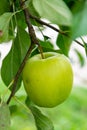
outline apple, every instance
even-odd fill
[[[25,89],[31,100],[37,105],[41,107],[48,107],[48,108],[57,106],[57,105],[62,103],[69,95],[72,88],[73,80],[73,73],[71,64],[69,60],[65,55],[53,52],[46,52],[42,54],[46,57],[43,59],[42,59],[40,54],[38,54],[32,57],[27,61],[23,70],[23,81]]]

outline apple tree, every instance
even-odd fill
[[[3,60],[0,73],[1,74],[1,78],[7,89],[5,89],[4,93],[0,93],[0,130],[14,130],[18,128],[15,127],[11,129],[11,127],[12,121],[16,123],[16,119],[12,117],[17,110],[16,114],[22,115],[21,114],[22,107],[24,112],[26,111],[27,117],[30,113],[30,116],[28,122],[32,121],[33,119],[32,124],[36,126],[35,129],[40,130],[55,130],[54,126],[51,120],[46,116],[43,113],[38,106],[33,103],[32,102],[30,98],[24,92],[22,81],[22,72],[28,59],[37,54],[40,54],[42,59],[44,59],[44,52],[53,52],[65,55],[69,60],[69,52],[72,46],[71,45],[74,40],[74,44],[78,44],[80,46],[84,48],[85,54],[87,54],[87,45],[82,36],[85,36],[87,33],[87,0],[32,0],[0,0],[0,44],[11,42],[12,43],[11,48],[9,52]],[[56,50],[51,40],[51,37],[48,36],[43,32],[48,28],[57,32],[57,37],[55,37],[56,41],[55,46],[56,44]],[[79,51],[75,50],[82,64],[84,60],[84,58]],[[40,32],[42,36],[42,39],[39,35],[37,38],[37,29],[39,34]],[[20,116],[19,121],[22,118],[26,119],[25,118],[25,116],[23,112],[23,116],[24,117]],[[33,128],[30,128],[26,127],[22,130],[29,130]],[[82,40],[82,43],[77,40],[78,37]],[[20,95],[24,97],[20,99]],[[37,70],[37,68],[35,65],[35,69]],[[21,93],[21,89],[23,89],[22,92]],[[21,126],[19,129],[22,129]]]

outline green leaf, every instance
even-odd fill
[[[27,51],[30,46],[30,41],[28,33],[24,30],[20,28],[19,27],[17,35],[13,42],[12,47],[9,53],[5,58],[3,61],[1,69],[1,75],[2,79],[6,85],[7,86],[8,86],[14,77],[17,72],[22,61]],[[20,86],[21,80],[21,75],[18,83],[18,87],[17,88],[21,87]]]
[[[59,34],[57,38],[57,39],[56,43],[58,47],[62,50],[63,54],[66,54],[64,55],[68,56],[69,51],[71,43],[71,42],[70,38],[67,37],[61,34]]]
[[[16,14],[17,22],[18,26],[20,26],[20,27],[25,29],[27,26],[26,22],[25,21],[25,17],[23,11],[20,12]]]
[[[6,103],[1,103],[0,106],[0,130],[9,130],[10,128],[10,112],[9,108]]]
[[[76,49],[75,50],[75,51],[79,59],[81,67],[83,67],[85,63],[85,60],[83,55]]]
[[[0,15],[1,15],[6,12],[9,12],[10,11],[10,7],[9,0],[0,0]]]
[[[53,49],[53,45],[52,44],[49,40],[43,41],[39,40],[41,41],[39,41],[41,46],[45,48]]]
[[[81,36],[86,35],[87,35],[87,1],[85,1],[82,5],[81,3],[81,7],[78,8],[80,8],[78,12],[77,10],[77,14],[76,12],[75,14],[72,21],[73,22],[72,25],[73,23],[72,30],[72,38],[74,39]]]
[[[37,125],[37,130],[54,130],[53,124],[52,123],[50,119],[44,115],[42,114],[40,110],[33,106],[30,107],[30,108],[35,119],[36,127]]]
[[[8,32],[9,28],[9,24],[11,19],[13,15],[13,13],[6,13],[0,16],[0,32],[2,32],[2,34],[0,36],[0,43],[5,42],[7,42],[9,38],[9,30]]]
[[[38,0],[33,0],[33,4],[36,10],[42,18],[46,18],[47,19],[53,23],[59,25],[69,25],[70,27],[72,19],[72,15],[69,9],[63,1],[64,0],[40,0],[36,1]]]

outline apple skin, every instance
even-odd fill
[[[69,60],[65,55],[53,52],[46,52],[43,53],[44,57],[46,58],[42,59],[40,54],[38,54],[30,58],[27,62],[23,70],[23,81],[25,89],[31,100],[37,105],[41,107],[47,107],[49,108],[57,106],[57,105],[62,103],[69,95],[72,88],[73,82],[73,74],[72,67]]]

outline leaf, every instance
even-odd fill
[[[64,55],[68,56],[69,51],[71,43],[71,42],[70,38],[67,37],[61,34],[59,34],[57,38],[57,39],[56,43],[58,47],[62,50],[63,54],[66,54]]]
[[[9,108],[6,103],[1,103],[0,106],[0,130],[9,130],[10,128],[10,112]]]
[[[10,5],[8,0],[0,0],[0,15],[1,15],[6,12],[9,12],[10,10]]]
[[[72,25],[73,23],[72,30],[72,38],[74,39],[81,36],[86,35],[87,35],[87,2],[86,0],[83,4],[82,3],[80,8],[79,6],[80,10],[76,13],[75,14],[72,21],[73,21]]]
[[[39,40],[41,41],[39,41],[41,46],[45,48],[53,49],[53,45],[52,44],[49,40],[43,41]]]
[[[17,35],[13,42],[12,47],[9,53],[5,58],[3,61],[1,69],[1,75],[2,79],[6,85],[7,86],[8,86],[14,77],[17,72],[22,61],[30,45],[30,41],[28,33],[24,30],[20,28],[19,27]],[[18,83],[18,87],[16,88],[19,88],[21,81],[21,77],[20,75],[20,79]]]
[[[33,106],[30,107],[30,108],[35,119],[36,127],[37,125],[37,130],[54,130],[53,124],[52,123],[50,119],[44,115],[42,114],[40,110]]]
[[[85,63],[85,60],[83,55],[76,49],[75,50],[75,51],[79,59],[81,67],[83,67]]]
[[[13,15],[13,13],[6,13],[0,16],[0,32],[2,32],[0,36],[0,43],[5,42],[7,42],[9,38],[9,30],[8,32],[9,28],[9,24],[11,19]]]
[[[16,14],[17,20],[18,27],[19,25],[20,27],[25,29],[27,26],[25,21],[25,17],[23,11],[20,12]]]
[[[40,0],[36,1],[38,0],[33,0],[33,4],[36,10],[42,18],[46,18],[47,19],[53,23],[59,25],[66,25],[70,26],[71,24],[72,19],[72,15],[69,9],[66,5],[63,0]]]

